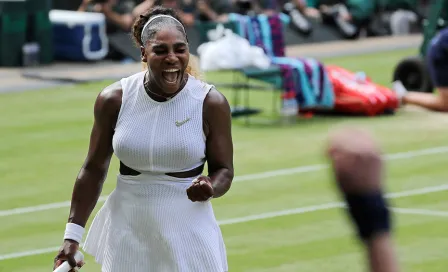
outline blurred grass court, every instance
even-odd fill
[[[392,116],[368,118],[322,117],[301,120],[293,125],[266,124],[271,116],[271,93],[267,91],[251,91],[251,105],[264,109],[264,114],[252,117],[250,126],[245,126],[244,119],[235,119],[233,125],[236,178],[231,190],[225,197],[213,201],[216,216],[221,223],[227,248],[230,271],[262,272],[266,271],[285,272],[313,272],[317,271],[346,272],[366,271],[362,251],[344,212],[338,206],[339,199],[334,190],[323,153],[328,132],[334,126],[355,125],[369,129],[381,144],[387,156],[387,189],[394,212],[395,234],[402,271],[411,272],[446,272],[448,267],[448,119],[446,115],[405,107]],[[0,271],[17,272],[38,272],[51,271],[54,257],[61,242],[68,214],[73,183],[86,154],[93,115],[93,103],[99,91],[111,81],[62,87],[32,92],[8,93],[0,94],[0,172]],[[365,71],[375,82],[389,86],[395,64],[404,57],[416,54],[416,49],[365,55],[326,59],[325,63],[336,64],[353,71]],[[118,163],[114,157],[102,195],[106,196],[114,189]],[[207,82],[231,80],[231,75],[224,73],[208,73]],[[83,272],[101,271],[99,267],[89,255]],[[232,103],[230,90],[220,89]],[[104,202],[99,202],[89,221],[89,225],[96,212]]]

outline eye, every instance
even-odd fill
[[[158,48],[159,49],[154,49],[153,52],[157,55],[162,55],[167,53],[167,50],[166,49],[162,49]]]
[[[181,54],[186,52],[186,48],[178,48],[176,51],[176,52]]]

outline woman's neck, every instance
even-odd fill
[[[179,93],[185,86],[187,82],[188,76],[186,73],[183,76],[183,78],[181,84],[179,88],[176,92],[172,94],[168,94],[166,93],[158,86],[149,72],[145,72],[144,87],[147,94],[148,95],[153,99],[159,102],[162,102],[167,101],[171,99]]]

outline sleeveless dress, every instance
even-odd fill
[[[93,220],[83,247],[86,253],[93,255],[102,268],[102,272],[223,272],[228,271],[225,244],[210,202],[191,202],[186,195],[186,190],[195,178],[177,178],[168,176],[163,173],[188,171],[205,163],[205,137],[203,129],[203,102],[212,86],[190,76],[184,89],[171,99],[165,102],[158,102],[152,99],[146,94],[143,84],[145,72],[141,72],[121,80],[123,92],[122,101],[113,139],[114,153],[123,164],[142,173],[136,176],[118,175],[116,187]]]

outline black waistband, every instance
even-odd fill
[[[166,173],[166,175],[175,177],[179,178],[183,178],[194,177],[200,175],[203,171],[205,164],[203,164],[191,170],[183,172],[173,173]],[[119,171],[121,175],[133,176],[137,176],[141,174],[141,172],[135,170],[127,166],[123,163],[120,160],[120,164]]]

